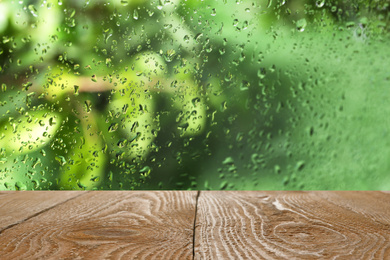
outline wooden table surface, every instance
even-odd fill
[[[377,191],[118,191],[13,191],[0,193],[0,259],[390,259],[390,193]]]

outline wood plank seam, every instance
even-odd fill
[[[195,205],[194,221],[193,226],[193,246],[192,244],[193,259],[195,259],[195,246],[196,232],[195,234],[196,224],[197,216],[198,202],[201,191],[199,190],[198,189],[197,193]]]
[[[46,212],[54,208],[67,202],[77,198],[86,194],[90,192],[91,191],[87,191],[87,192],[81,194],[74,197],[68,199],[52,206],[44,209],[22,220],[7,226],[0,230],[0,235],[5,231],[15,226],[25,222]]]

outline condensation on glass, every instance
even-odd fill
[[[390,189],[390,118],[390,98],[389,1],[303,1],[266,0],[254,1],[137,0],[133,1],[117,0],[106,1],[12,0],[0,2],[0,190],[47,189]]]

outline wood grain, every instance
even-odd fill
[[[84,191],[34,191],[33,193],[28,191],[0,191],[0,232],[5,229],[11,226],[24,221],[41,212],[80,195],[84,193]]]
[[[195,259],[390,259],[390,194],[372,191],[315,191],[311,192],[245,191],[202,191],[199,197],[195,233]]]
[[[168,192],[164,191],[157,192],[149,191],[92,191],[58,206],[11,228],[4,230],[0,235],[0,253],[1,259],[193,259],[193,231],[197,191]]]

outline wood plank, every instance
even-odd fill
[[[197,191],[93,191],[69,201],[9,229],[5,230],[0,235],[0,254],[2,259],[119,259],[193,259],[193,232]]]
[[[315,191],[311,192],[249,191],[202,191],[199,197],[197,212],[195,234],[195,259],[364,259],[390,259],[390,194],[381,192],[369,191]]]
[[[11,191],[2,191],[0,194],[0,232],[9,227],[24,221],[37,214],[84,193],[84,191]]]

